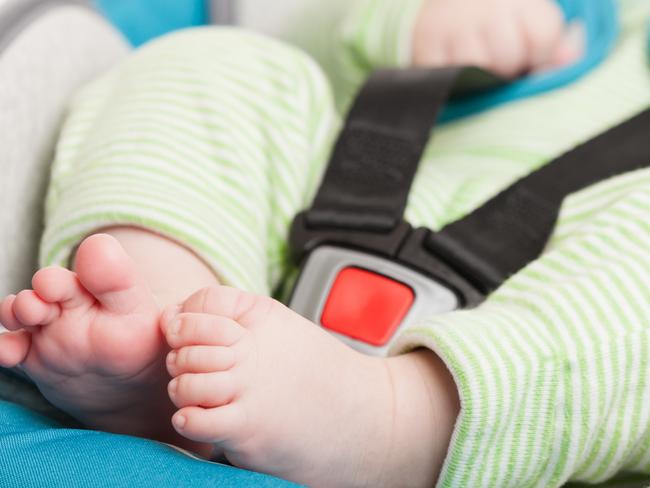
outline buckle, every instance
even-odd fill
[[[352,249],[328,245],[321,245],[311,252],[303,267],[290,300],[290,308],[321,326],[355,349],[370,355],[386,355],[397,334],[411,325],[431,316],[452,311],[460,307],[461,303],[456,293],[439,282],[395,261]]]
[[[375,229],[371,227],[366,229],[333,227],[322,227],[314,228],[309,225],[307,212],[302,212],[295,217],[290,231],[290,248],[293,254],[292,259],[297,263],[301,263],[307,255],[319,246],[327,244],[360,250],[386,256],[396,256],[405,241],[414,229],[405,221],[397,221],[391,230],[386,231]]]

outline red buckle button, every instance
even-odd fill
[[[415,296],[413,290],[406,285],[381,275],[358,268],[348,267],[339,273],[330,291],[321,319],[322,326],[332,331],[375,346],[383,346],[389,341],[412,306]]]

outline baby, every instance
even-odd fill
[[[277,284],[287,227],[292,215],[309,201],[338,125],[327,87],[318,69],[293,50],[239,31],[203,32],[168,39],[135,54],[131,61],[81,96],[63,133],[48,202],[48,227],[44,239],[44,262],[64,262],[74,252],[74,271],[52,265],[34,275],[33,288],[5,298],[0,307],[0,321],[11,333],[0,336],[0,365],[21,367],[49,401],[91,428],[166,441],[207,456],[222,452],[232,464],[313,486],[431,486],[437,481],[449,452],[462,397],[465,416],[478,417],[465,386],[466,376],[442,340],[413,341],[391,358],[371,358],[357,353],[267,295],[271,284]],[[419,65],[476,64],[510,77],[567,63],[580,56],[580,43],[551,0],[429,0],[421,5],[413,31],[412,64]],[[518,479],[564,481],[573,473],[547,475],[543,470]],[[598,124],[610,124],[632,113],[635,107],[623,105]],[[454,216],[431,213],[427,226],[439,227]],[[600,128],[595,125],[571,134],[566,146]],[[466,205],[475,205],[495,188],[483,189]],[[446,484],[458,466],[447,461]],[[455,443],[468,437],[462,423]],[[522,169],[520,164],[507,175],[512,180]],[[497,175],[493,188],[508,179]],[[77,235],[91,235],[78,245]],[[244,292],[223,283],[259,292]],[[236,73],[247,62],[241,79]],[[485,338],[477,327],[477,342]],[[259,84],[246,86],[251,77]],[[495,313],[494,323],[505,320]]]

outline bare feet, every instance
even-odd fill
[[[33,290],[26,290],[3,300],[0,305],[0,320],[5,327],[14,332],[0,336],[0,365],[7,367],[20,365],[36,384],[47,399],[88,426],[113,432],[137,435],[171,441],[171,431],[168,427],[172,406],[165,394],[168,378],[163,361],[167,348],[159,327],[159,307],[150,291],[135,271],[135,266],[115,239],[106,235],[95,235],[82,242],[77,254],[75,272],[56,267],[41,269],[33,278]]]
[[[181,309],[166,312],[161,324],[171,348],[166,364],[174,379],[169,385],[170,397],[180,410],[173,416],[173,423],[180,434],[197,441],[215,443],[234,465],[271,474],[312,486],[433,486],[444,458],[458,408],[458,399],[453,382],[441,362],[428,352],[418,352],[389,360],[366,357],[348,348],[311,323],[274,300],[245,293],[227,287],[211,287],[196,293],[185,302]]]

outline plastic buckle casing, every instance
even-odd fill
[[[455,310],[460,305],[457,296],[446,287],[407,267],[389,260],[354,250],[324,245],[319,247],[311,253],[303,267],[290,303],[292,309],[326,329],[341,340],[360,352],[378,356],[385,356],[400,331],[425,318]],[[384,309],[391,298],[398,300],[395,306],[389,306],[399,323],[376,323],[374,327],[372,321],[382,319],[377,317],[378,309]],[[367,288],[362,283],[347,285],[345,273],[356,269],[367,274]],[[347,307],[344,314],[328,318],[341,307]],[[401,297],[387,297],[385,293],[399,293]],[[334,312],[327,310],[333,307]]]
[[[384,233],[360,230],[310,229],[303,213],[295,219],[292,229],[291,242],[297,260],[302,266],[290,300],[290,308],[326,329],[341,340],[360,352],[377,356],[386,355],[399,334],[409,327],[433,316],[480,303],[483,295],[463,277],[440,260],[429,254],[417,255],[425,229],[414,230],[404,221],[390,232]],[[418,262],[425,263],[430,273],[418,268]]]

